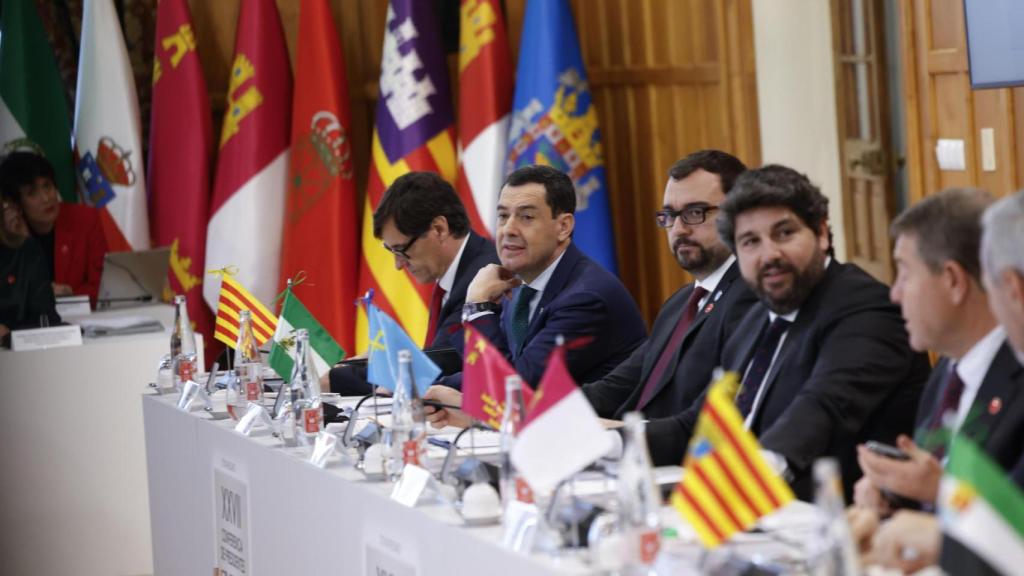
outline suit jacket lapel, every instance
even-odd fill
[[[988,435],[1002,415],[1002,410],[1016,395],[1020,387],[1018,380],[1022,368],[1015,358],[1008,344],[1005,341],[993,359],[961,428],[962,432],[970,438],[982,444],[986,441]]]
[[[521,348],[532,339],[542,324],[541,318],[546,307],[564,288],[570,279],[571,274],[577,263],[582,258],[582,254],[574,245],[570,242],[561,260],[556,267],[543,290],[526,332]],[[516,356],[520,353],[517,349]]]

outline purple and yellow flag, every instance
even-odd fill
[[[376,295],[374,303],[398,322],[416,343],[423,345],[429,316],[428,305],[432,286],[418,284],[404,269],[396,269],[394,258],[373,235],[372,214],[388,186],[402,174],[412,171],[434,171],[453,184],[456,178],[456,162],[452,100],[437,18],[432,3],[409,0],[391,0],[388,9],[381,66],[380,90],[371,150],[372,158],[362,222],[362,254],[359,279],[360,293],[372,288]],[[356,329],[356,348],[360,353],[367,350],[368,321],[364,310],[360,309]]]

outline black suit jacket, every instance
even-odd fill
[[[568,369],[576,382],[584,382],[601,378],[629,356],[646,338],[646,328],[635,302],[620,281],[570,243],[544,289],[528,327],[522,346],[516,350],[510,349],[508,328],[511,324],[512,306],[505,306],[501,315],[487,314],[472,321],[473,326],[506,355],[525,382],[534,387],[538,386],[557,336],[563,336],[568,344],[580,338],[589,338],[589,343],[568,349],[566,358]],[[441,383],[461,389],[461,373],[442,379]]]
[[[762,386],[767,386],[751,428],[763,448],[784,455],[794,478],[792,484],[798,497],[809,500],[813,493],[809,471],[815,459],[824,456],[838,457],[848,491],[860,474],[855,455],[855,444],[871,439],[891,443],[899,433],[910,433],[929,366],[925,355],[911,351],[899,308],[889,301],[888,288],[854,265],[832,262],[802,305]],[[682,459],[703,403],[699,403],[676,418],[648,423],[648,435],[653,459],[659,464],[678,464]],[[768,309],[760,302],[752,307],[726,344],[722,357],[724,367],[743,374],[769,321]]]
[[[648,419],[669,417],[687,409],[698,399],[711,379],[714,368],[720,365],[721,351],[728,336],[750,308],[757,300],[740,276],[737,263],[733,263],[727,270],[704,306],[698,312],[683,338],[682,344],[655,385],[655,391],[645,405],[639,405],[640,397],[652,371],[662,354],[676,326],[682,319],[686,304],[694,290],[694,283],[684,286],[666,301],[655,320],[649,338],[610,373],[602,379],[585,385],[582,390],[601,417],[621,419],[626,412],[640,409]]]
[[[1004,342],[990,364],[975,398],[958,432],[978,444],[987,455],[1009,472],[1024,452],[1024,368],[1018,363],[1008,342]],[[940,442],[945,439],[932,437],[929,429],[936,417],[947,383],[951,360],[943,358],[937,365],[927,384],[919,406],[916,426],[915,439],[920,446],[930,449],[936,441]]]
[[[427,350],[449,348],[455,348],[461,352],[463,335],[461,315],[468,287],[479,270],[488,264],[499,262],[493,243],[470,230],[458,267],[453,284],[447,300],[441,309],[438,326]],[[331,369],[329,377],[331,391],[345,395],[365,395],[371,392],[370,386],[366,380],[367,376],[365,362],[352,365],[342,364]]]
[[[438,327],[427,349],[435,349],[456,347],[461,350],[463,335],[461,317],[468,287],[480,269],[491,263],[500,263],[493,243],[471,231],[456,271],[455,279],[447,300],[441,309]]]

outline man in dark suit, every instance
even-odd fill
[[[912,347],[919,351],[932,350],[944,356],[931,375],[919,405],[915,431],[916,442],[905,436],[898,438],[898,447],[911,457],[903,462],[859,448],[859,462],[866,476],[857,485],[857,504],[864,506],[879,506],[878,490],[930,504],[935,503],[950,433],[963,435],[975,441],[995,461],[1008,470],[1014,465],[1024,445],[1024,372],[1006,338],[1006,333],[989,309],[989,298],[983,287],[979,254],[982,214],[991,201],[989,194],[977,190],[951,189],[929,197],[906,210],[892,224],[897,277],[891,292],[892,300],[901,305]]]
[[[547,166],[528,166],[516,170],[507,177],[498,202],[496,239],[501,265],[490,265],[480,270],[468,289],[464,317],[506,355],[527,384],[536,388],[558,336],[575,345],[569,347],[566,358],[569,371],[577,383],[601,378],[626,358],[646,338],[646,330],[635,302],[618,279],[591,260],[572,244],[576,195],[570,177]],[[442,386],[433,386],[424,396],[452,405],[461,404],[461,378],[460,374],[441,379]],[[437,410],[427,416],[436,426],[469,424],[468,416],[458,411]],[[498,303],[507,298],[511,301],[499,311]]]
[[[565,174],[547,166],[527,166],[510,173],[503,186],[497,209],[496,245],[502,265],[489,265],[480,270],[468,288],[466,302],[466,318],[489,340],[505,352],[524,381],[533,387],[538,384],[558,336],[569,342],[586,340],[568,351],[567,362],[571,374],[579,382],[600,378],[626,358],[646,337],[646,328],[634,300],[619,280],[585,255],[572,242],[576,196],[571,179]],[[498,314],[497,304],[506,298],[510,300]],[[458,379],[447,383],[459,387]]]
[[[599,415],[620,420],[627,411],[640,410],[648,419],[669,417],[690,407],[705,389],[719,360],[724,340],[757,299],[740,277],[735,257],[720,239],[714,225],[715,214],[735,180],[746,168],[738,159],[724,152],[703,149],[677,161],[669,171],[662,209],[656,213],[658,225],[665,229],[669,247],[681,267],[694,276],[695,281],[681,288],[666,301],[654,322],[650,336],[628,359],[603,378],[585,385],[583,391]]]
[[[721,208],[718,228],[724,242],[735,250],[743,278],[759,298],[728,340],[722,354],[723,366],[739,373],[743,383],[735,401],[747,427],[757,436],[768,460],[792,485],[797,495],[806,500],[813,494],[810,469],[817,457],[837,456],[848,484],[857,476],[854,445],[867,439],[890,440],[912,428],[915,408],[928,370],[927,358],[910,350],[898,308],[889,302],[886,287],[856,266],[833,261],[827,216],[827,198],[801,174],[783,166],[767,166],[741,175]],[[648,424],[648,438],[652,456],[658,465],[681,462],[701,408],[701,401],[682,414]]]
[[[384,194],[373,216],[374,234],[393,255],[395,268],[399,270],[406,269],[420,283],[434,285],[429,306],[429,321],[425,349],[462,348],[461,316],[468,286],[478,271],[486,265],[498,262],[494,245],[471,230],[466,210],[452,186],[433,172],[410,172],[396,179]],[[341,365],[332,369],[329,376],[331,390],[347,395],[368,394],[370,390],[364,366]]]
[[[1009,445],[1020,406],[1024,401],[1019,390],[1012,391],[1013,407],[1000,391],[994,398],[990,391],[997,385],[1006,393],[1011,383],[995,384],[994,373],[1003,372],[1018,389],[1023,384],[1019,366],[1024,360],[1024,261],[1020,247],[1024,239],[1024,191],[998,201],[986,209],[982,221],[980,260],[982,284],[992,316],[981,314],[982,324],[968,327],[968,331],[980,331],[992,317],[1002,325],[1006,338],[990,364],[967,416],[985,406],[984,424],[964,420],[958,433],[974,438],[1004,468],[1016,449],[1017,462],[1011,469],[1011,479],[1024,490],[1024,444],[1019,439],[1014,447]],[[945,573],[985,575],[1001,573],[985,560],[955,539],[943,536],[939,520],[935,515],[921,512],[901,511],[878,529],[873,538],[872,559],[881,565],[902,568],[906,574],[938,562]],[[915,297],[913,279],[915,256],[923,260],[930,251],[924,244],[958,242],[977,236],[977,231],[954,230],[942,223],[941,232],[944,237],[930,243],[924,240],[925,235],[904,223],[900,225],[902,236],[909,240],[896,248],[917,248],[907,254],[909,262],[898,294],[904,301],[905,314],[913,315],[911,299]],[[975,281],[957,259],[930,289],[943,293],[948,290],[950,281],[961,278],[960,286],[977,297],[978,291]],[[950,372],[939,366],[936,370],[922,404],[932,406],[939,386],[948,391],[949,385],[937,377]],[[911,333],[921,333],[923,338],[944,340],[952,335],[934,335],[928,323],[919,318],[908,318]],[[948,197],[924,202],[950,203],[959,197],[972,208],[985,200],[970,192],[944,192]],[[1006,356],[1007,349],[1018,363],[1018,370],[1013,370]],[[921,458],[920,450],[912,444],[908,448],[915,458]],[[863,516],[863,508],[856,508],[850,513]],[[858,485],[858,497],[864,497],[864,487]],[[967,355],[978,349],[980,341],[973,345]],[[990,398],[986,407],[983,395]]]

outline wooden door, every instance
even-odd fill
[[[889,125],[883,0],[832,0],[832,11],[841,167],[843,208],[848,261],[856,263],[881,281],[889,283],[893,276],[891,249],[888,227],[894,211],[893,170]]]

